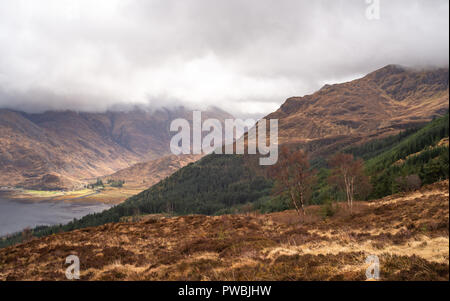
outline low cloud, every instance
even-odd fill
[[[49,109],[72,109],[84,111],[99,111],[126,105],[142,104],[154,107],[182,104],[192,107],[217,106],[239,117],[260,117],[276,109],[287,97],[312,93],[326,83],[340,82],[358,77],[385,65],[394,63],[409,66],[448,66],[449,36],[449,4],[447,0],[380,0],[380,20],[366,19],[367,2],[363,0],[300,1],[296,0],[227,0],[154,0],[144,1],[106,0],[90,1],[64,0],[22,1],[0,0],[0,106],[27,111],[41,111]]]

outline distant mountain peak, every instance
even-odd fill
[[[368,74],[366,77],[373,77],[377,78],[402,73],[407,71],[408,70],[404,67],[400,65],[394,64],[390,64]]]
[[[360,137],[393,134],[402,129],[424,123],[436,116],[444,114],[449,108],[448,86],[449,73],[448,68],[432,68],[414,69],[396,65],[388,65],[382,68],[370,73],[365,77],[344,83],[323,86],[320,90],[315,93],[301,97],[291,97],[275,112],[265,117],[279,119],[279,135],[280,143],[289,143],[322,139],[332,139],[339,136]]]

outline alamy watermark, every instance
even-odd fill
[[[370,20],[379,20],[380,18],[380,1],[382,0],[365,0],[367,7],[365,13],[367,19]]]
[[[365,262],[368,266],[365,273],[367,280],[380,280],[380,263],[379,259],[377,255],[370,255],[366,258]],[[66,257],[65,263],[71,265],[65,270],[65,275],[68,280],[80,280],[80,260],[78,256],[74,255],[69,255],[71,256]]]
[[[379,280],[380,278],[380,262],[378,256],[374,255],[371,255],[367,257],[365,262],[369,265],[366,270],[366,279],[369,280]]]
[[[74,255],[71,255],[66,258],[66,264],[70,264],[70,266],[66,269],[65,274],[66,278],[69,280],[75,280],[73,279],[79,280],[80,278],[80,261],[78,256]]]
[[[278,119],[262,119],[257,122],[252,119],[225,119],[224,124],[224,130],[222,123],[217,119],[210,118],[202,122],[201,111],[194,111],[192,121],[192,132],[191,129],[191,124],[188,120],[180,118],[172,121],[170,127],[170,132],[178,132],[172,138],[170,142],[170,148],[172,153],[176,155],[185,154],[207,154],[211,153],[222,154],[244,154],[247,148],[247,154],[259,154],[263,156],[259,159],[260,165],[274,165],[278,160]]]

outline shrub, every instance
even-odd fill
[[[337,211],[337,206],[335,205],[334,204],[332,200],[326,200],[322,206],[321,209],[321,214],[324,218],[331,217],[335,215]]]

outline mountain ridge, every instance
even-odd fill
[[[280,143],[305,142],[337,136],[361,137],[375,134],[380,135],[388,135],[398,133],[399,130],[428,122],[434,117],[442,115],[448,110],[448,80],[449,76],[448,68],[442,68],[418,70],[392,65],[388,65],[361,78],[340,84],[326,85],[315,93],[301,97],[289,97],[278,110],[266,116],[266,119],[279,119],[279,137]]]
[[[169,129],[171,121],[175,118],[183,118],[192,121],[192,112],[183,107],[172,109],[163,109],[152,111],[137,110],[129,111],[110,111],[103,113],[98,113],[67,111],[49,111],[41,113],[28,113],[15,111],[7,109],[0,109],[0,182],[2,186],[17,186],[40,189],[63,189],[80,187],[84,185],[87,179],[107,175],[141,162],[152,160],[171,154],[169,146],[171,135]],[[233,117],[222,110],[213,109],[203,113],[205,118],[216,118],[220,120]]]

